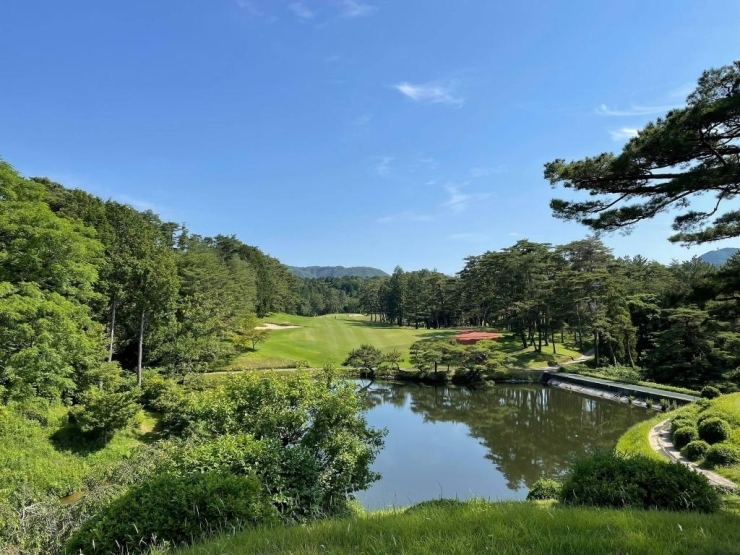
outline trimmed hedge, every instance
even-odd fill
[[[727,466],[740,463],[740,449],[734,445],[726,443],[718,443],[710,447],[705,454],[705,464],[710,467]]]
[[[672,436],[673,442],[676,448],[680,449],[684,447],[689,443],[700,438],[696,428],[692,426],[686,426],[678,429],[674,432]]]
[[[720,497],[704,475],[695,472],[682,464],[662,462],[642,455],[627,456],[614,452],[599,452],[592,456],[576,460],[562,488],[559,498],[563,504],[619,508],[656,509],[712,513],[720,508]]]
[[[710,444],[718,443],[724,441],[730,436],[731,428],[728,422],[718,417],[709,417],[709,418],[701,420],[698,426],[699,437]]]
[[[683,450],[684,455],[691,461],[696,461],[704,457],[710,446],[706,441],[700,440],[695,440],[687,444]]]

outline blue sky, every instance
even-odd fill
[[[170,0],[125,2],[26,0],[3,3],[0,50],[3,84],[0,94],[0,155],[25,175],[45,175],[62,183],[153,210],[201,235],[232,234],[291,265],[370,265],[390,271],[398,264],[409,270],[428,267],[451,273],[460,270],[465,256],[508,246],[520,238],[559,244],[586,236],[587,229],[551,218],[548,202],[555,193],[541,175],[543,164],[555,158],[571,159],[619,148],[634,129],[683,101],[703,69],[729,63],[740,54],[740,2],[716,0],[710,4],[686,0],[617,1],[331,0]],[[670,216],[640,225],[631,235],[605,238],[617,255],[639,254],[665,262],[715,248],[704,246],[689,250],[668,243]],[[737,240],[715,246],[740,246]]]

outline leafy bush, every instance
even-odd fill
[[[699,437],[711,444],[718,443],[728,438],[731,430],[730,425],[723,419],[716,417],[711,417],[701,421],[698,426]]]
[[[710,467],[723,466],[727,466],[740,463],[740,448],[734,445],[727,443],[717,443],[717,444],[710,446],[705,455],[705,464]]]
[[[695,427],[695,419],[688,415],[681,414],[671,420],[671,436],[680,428],[689,427]]]
[[[713,399],[720,396],[721,394],[720,390],[715,387],[711,386],[706,386],[702,389],[700,394],[702,398],[709,399]]]
[[[158,476],[133,488],[84,524],[72,537],[66,546],[70,553],[144,553],[152,544],[165,543],[172,545],[186,544],[227,529],[231,530],[257,524],[276,522],[276,516],[256,478],[216,473],[207,473],[181,477],[166,475]]]
[[[660,404],[662,412],[666,412],[668,411],[670,407],[670,403],[667,399],[661,398],[660,400]]]
[[[599,452],[592,456],[576,460],[562,488],[559,499],[563,504],[642,509],[659,509],[679,511],[716,512],[720,506],[720,497],[712,487],[706,477],[678,463],[671,464],[640,455],[626,456],[613,452]]]
[[[673,443],[677,449],[681,449],[689,443],[700,438],[696,428],[691,426],[686,426],[676,430],[672,435]]]
[[[111,392],[92,386],[80,395],[80,403],[71,409],[70,414],[83,432],[102,436],[107,438],[115,431],[127,427],[134,417],[141,409],[137,402],[139,395],[138,390],[133,390],[118,392]]]
[[[527,496],[526,500],[545,500],[558,499],[562,486],[559,482],[551,479],[541,478],[534,483]]]
[[[691,461],[696,461],[702,458],[706,453],[710,447],[708,443],[702,440],[695,440],[688,443],[685,447],[683,451],[684,455]]]
[[[267,457],[276,468],[267,476],[276,479],[284,490],[270,489],[271,493],[284,496],[281,506],[291,511],[298,510],[301,515],[329,515],[345,508],[350,493],[367,488],[379,476],[369,468],[382,444],[383,431],[371,429],[363,416],[361,403],[351,384],[338,382],[329,387],[323,377],[312,377],[306,372],[295,372],[288,375],[269,377],[244,375],[232,378],[206,391],[188,393],[163,419],[171,429],[179,429],[183,435],[192,437],[200,450],[192,456],[194,461],[206,456],[211,462],[224,459],[220,454],[207,455],[209,449],[231,453],[225,459],[231,460],[238,457],[238,448],[228,445],[232,436],[249,436],[265,450],[259,457]],[[294,505],[297,499],[304,499],[298,507]],[[247,442],[244,437],[232,441]]]

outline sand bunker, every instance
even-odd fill
[[[273,330],[292,329],[299,328],[300,326],[285,324],[265,323],[259,326],[254,329],[265,330]]]

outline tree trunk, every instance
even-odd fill
[[[598,331],[594,331],[594,346],[595,364],[598,369],[600,363],[599,354],[599,335]]]
[[[143,351],[143,344],[145,321],[145,317],[146,313],[145,310],[142,310],[140,324],[139,335],[138,352],[137,375],[137,382],[138,386],[142,386],[142,373]]]
[[[115,294],[114,294],[112,302],[111,320],[110,331],[110,339],[109,348],[108,363],[112,362],[113,353],[114,347],[115,325],[116,321],[116,317],[117,299]]]
[[[552,344],[553,354],[555,355],[557,354],[556,349],[555,331],[553,328],[552,333]]]

